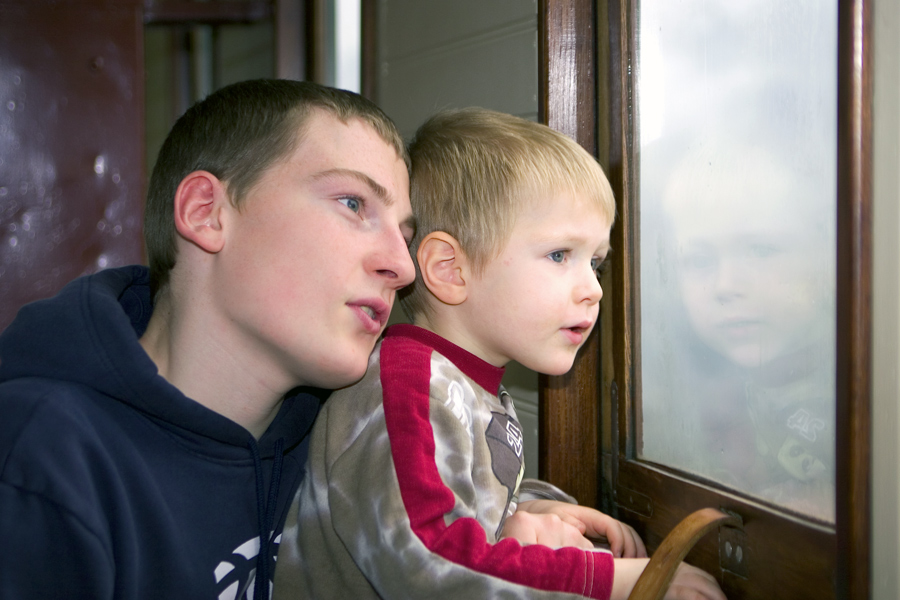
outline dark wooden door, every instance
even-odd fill
[[[143,150],[143,87],[142,4],[139,0],[101,1],[1,0],[0,5],[0,329],[5,328],[23,303],[52,295],[72,278],[108,267],[142,262]]]
[[[869,430],[870,251],[871,29],[870,3],[864,0],[841,0],[835,3],[834,51],[824,69],[832,72],[836,93],[821,99],[833,104],[835,118],[822,126],[834,142],[833,173],[827,183],[833,199],[828,217],[835,225],[831,235],[833,298],[830,302],[831,341],[817,353],[833,363],[833,375],[824,379],[833,399],[833,502],[822,513],[788,505],[672,462],[672,453],[647,457],[644,435],[646,403],[675,402],[663,388],[644,385],[660,365],[643,362],[645,346],[660,329],[649,330],[649,315],[642,313],[641,250],[655,230],[641,230],[641,219],[648,220],[647,205],[661,189],[641,189],[641,167],[651,160],[638,138],[641,126],[640,95],[652,93],[638,88],[639,60],[641,33],[638,26],[642,2],[627,0],[601,2],[540,2],[544,119],[594,151],[610,176],[619,206],[613,234],[612,268],[604,277],[600,327],[569,375],[541,380],[541,476],[633,525],[653,550],[680,520],[703,506],[724,509],[741,518],[743,529],[724,528],[704,538],[687,558],[716,576],[729,598],[869,598]],[[756,391],[742,387],[736,396],[710,386],[696,390],[714,405],[738,397],[744,401]],[[814,439],[819,424],[795,411],[787,426]],[[697,35],[691,39],[703,54],[705,14],[696,14]],[[804,113],[779,123],[783,131],[804,127]],[[812,25],[780,19],[772,27],[796,27],[798,36]],[[740,11],[740,4],[707,2],[707,9]],[[666,95],[671,103],[689,96],[691,89],[677,90]],[[752,78],[737,69],[731,73],[741,82]],[[712,50],[707,67],[724,57]],[[669,255],[660,252],[650,258],[663,263]],[[790,155],[775,165],[797,164]],[[760,18],[760,11],[749,11],[745,19]],[[789,371],[797,366],[785,359],[780,363]],[[693,266],[708,266],[701,256]],[[759,174],[773,180],[771,169]],[[673,429],[687,424],[672,420]],[[770,457],[787,447],[776,446]],[[779,11],[779,2],[765,5]],[[764,257],[771,249],[757,249]]]
[[[105,268],[144,262],[142,223],[148,144],[151,156],[176,118],[192,103],[214,88],[241,78],[274,76],[302,78],[304,61],[315,59],[317,50],[306,47],[306,24],[316,30],[308,14],[314,12],[314,3],[301,0],[211,0],[0,0],[0,331],[7,326],[22,304],[55,294],[67,281]],[[156,103],[154,125],[149,145],[145,129],[145,26],[167,28],[171,43],[157,62],[167,63],[163,82],[155,69],[152,74]],[[274,55],[274,66],[261,71],[252,60],[226,60],[222,55],[233,46],[250,47],[261,34],[272,49],[257,54]],[[199,86],[190,69],[215,62],[203,53],[219,56],[217,76]],[[212,50],[189,47],[192,34],[203,28],[210,38],[219,39]]]

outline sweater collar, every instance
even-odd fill
[[[395,324],[385,330],[384,337],[404,337],[418,342],[430,347],[448,359],[467,376],[483,388],[495,395],[499,395],[500,384],[505,371],[505,367],[497,367],[487,362],[463,348],[428,330],[411,324]]]

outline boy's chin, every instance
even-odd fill
[[[570,371],[572,367],[571,362],[566,368],[550,370],[543,371],[543,374],[550,376],[560,376],[564,375]]]
[[[313,386],[324,389],[335,390],[351,386],[361,380],[364,376],[368,365],[364,363],[360,366],[355,366],[344,369],[327,372],[319,374]]]
[[[571,369],[574,363],[574,356],[571,360],[565,361],[551,361],[530,364],[523,361],[519,361],[522,365],[531,370],[549,376],[559,376],[568,373]]]

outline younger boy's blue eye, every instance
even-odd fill
[[[357,198],[353,197],[343,197],[338,200],[346,206],[355,213],[359,213],[361,209],[362,205],[361,201]]]
[[[609,263],[605,258],[597,257],[596,256],[591,258],[591,267],[599,278],[606,270]]]
[[[552,252],[547,255],[553,262],[560,263],[564,262],[566,254],[566,251],[562,250],[558,250]]]

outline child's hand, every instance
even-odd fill
[[[506,519],[500,538],[514,538],[524,545],[539,544],[552,548],[575,547],[588,550],[594,547],[592,542],[583,535],[584,527],[580,529],[564,521],[558,516],[550,513],[540,514],[533,513],[522,510],[518,511]]]
[[[681,563],[663,600],[727,600],[725,596],[714,577],[702,570],[686,563]]]
[[[678,568],[663,600],[727,600],[716,580],[708,573],[686,563],[681,563]],[[626,600],[650,559],[616,559],[612,593],[609,600]]]
[[[629,526],[592,508],[562,502],[547,500],[532,500],[519,503],[516,514],[523,511],[527,513],[557,516],[562,522],[571,526],[578,530],[583,538],[606,539],[615,558],[642,558],[647,556],[645,547],[639,535]],[[594,544],[587,540],[588,544],[564,544],[584,548],[592,548]],[[507,536],[519,539],[517,535]]]

